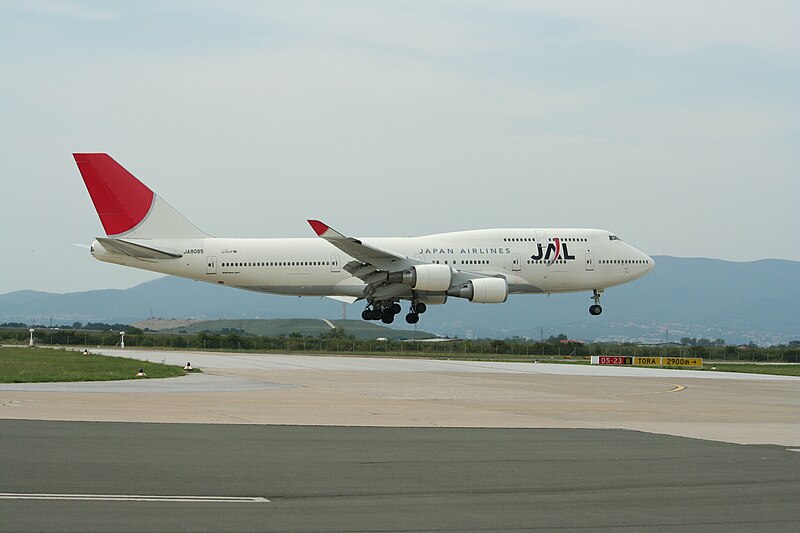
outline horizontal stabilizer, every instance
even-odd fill
[[[108,251],[118,253],[139,259],[174,259],[181,258],[182,254],[174,250],[158,249],[120,239],[100,238],[98,236],[97,241]]]

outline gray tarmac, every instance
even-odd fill
[[[62,501],[0,498],[0,531],[355,531],[588,530],[798,531],[800,524],[800,455],[777,446],[732,444],[622,430],[405,428],[103,423],[5,420],[0,421],[0,490],[4,494],[74,494],[259,497],[270,500],[251,503],[216,502]]]
[[[0,385],[0,531],[215,531],[582,530],[800,531],[800,417],[800,378],[657,369],[341,357],[140,351],[125,349],[105,353],[198,367],[204,372],[180,378],[115,382]]]
[[[169,379],[79,383],[0,384],[0,419],[19,419],[129,422],[269,424],[398,427],[617,428],[746,444],[773,444],[800,448],[800,378],[651,368],[609,367],[582,365],[483,362],[274,354],[264,355],[233,353],[173,352],[124,349],[103,350],[103,354],[183,365],[189,362],[204,373]],[[131,375],[139,369],[134,362]]]

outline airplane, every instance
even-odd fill
[[[503,304],[511,294],[545,294],[592,291],[590,315],[601,314],[600,296],[607,288],[633,281],[654,270],[654,260],[606,230],[571,228],[522,228],[469,230],[412,237],[357,238],[344,235],[319,220],[307,220],[317,237],[303,238],[218,238],[205,234],[106,153],[74,153],[74,158],[107,236],[96,238],[90,248],[92,257],[102,261],[252,291],[284,295],[328,297],[347,302],[366,301],[362,318],[390,324],[402,310],[401,301],[410,302],[405,321],[416,324],[429,305],[445,304],[449,298],[462,298],[474,303]]]

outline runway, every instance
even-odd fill
[[[204,373],[169,379],[87,383],[0,384],[0,531],[373,531],[554,530],[661,530],[665,529],[797,531],[800,526],[800,433],[800,378],[670,370],[543,364],[386,359],[347,357],[136,351],[125,349],[106,353],[202,368]]]
[[[342,531],[607,530],[743,530],[796,531],[800,523],[800,454],[773,446],[747,446],[617,430],[320,427],[199,424],[137,424],[0,420],[0,444],[3,450],[0,489],[5,494],[82,495],[82,499],[0,499],[0,531]],[[135,500],[134,495],[160,495],[158,500]]]
[[[189,362],[204,373],[169,379],[79,383],[0,384],[0,418],[15,419],[189,423],[222,423],[402,427],[574,428],[633,430],[745,444],[772,444],[800,448],[800,378],[792,377],[642,368],[557,364],[511,363],[297,355],[232,354],[125,350],[102,350],[107,354],[182,365]]]

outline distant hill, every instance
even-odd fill
[[[603,314],[597,318],[588,315],[589,293],[558,295],[511,296],[505,305],[472,304],[452,297],[446,306],[430,306],[418,325],[421,329],[441,335],[503,338],[512,336],[539,337],[562,333],[577,339],[661,341],[689,337],[724,338],[728,343],[755,342],[763,345],[800,339],[800,315],[796,308],[800,298],[800,261],[770,260],[740,263],[709,259],[656,257],[656,269],[649,275],[633,283],[610,289],[603,296]],[[165,277],[124,290],[103,290],[61,294],[21,291],[0,295],[0,322],[11,322],[68,324],[92,321],[131,323],[153,316],[181,319],[325,318],[331,320],[341,320],[343,304],[324,298],[301,298],[260,294],[177,278]],[[358,319],[364,303],[346,306],[348,318]],[[399,316],[394,328],[409,327]]]

